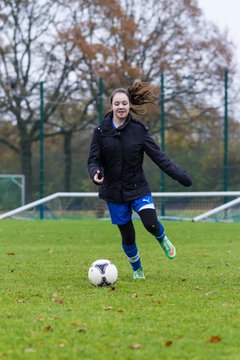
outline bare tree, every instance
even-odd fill
[[[76,44],[75,53],[84,53],[82,65],[85,70],[85,77],[90,85],[92,90],[98,76],[104,77],[105,81],[106,92],[119,85],[125,86],[130,85],[133,80],[137,78],[149,81],[159,86],[161,73],[166,73],[168,77],[167,81],[166,102],[177,101],[179,105],[185,101],[191,102],[197,99],[195,95],[202,94],[201,101],[205,100],[207,105],[209,99],[206,95],[206,90],[210,93],[214,90],[222,91],[222,84],[225,70],[230,69],[232,78],[235,73],[235,68],[233,52],[233,47],[226,34],[222,34],[217,27],[205,20],[195,0],[149,0],[146,4],[146,0],[116,0],[111,2],[102,0],[94,2],[83,0],[71,0],[76,7],[74,15],[75,21],[74,27],[66,29],[66,35],[68,42]],[[85,11],[83,17],[80,9],[85,3]]]
[[[44,111],[45,115],[44,120],[46,124],[58,107],[58,103],[64,102],[75,94],[80,92],[81,85],[74,74],[74,70],[80,61],[80,54],[77,59],[71,59],[71,54],[76,45],[59,41],[62,28],[66,25],[68,7],[61,5],[59,1],[54,2],[46,0],[40,1],[24,0],[3,0],[0,4],[0,29],[1,33],[0,54],[1,61],[0,68],[0,99],[1,111],[16,124],[18,130],[19,138],[17,142],[12,143],[11,139],[0,138],[0,141],[19,154],[20,158],[22,171],[26,176],[27,193],[30,199],[32,192],[32,144],[39,139],[39,85],[41,81],[46,81],[45,89],[47,100]]]
[[[71,170],[71,141],[73,133],[83,130],[90,123],[97,122],[96,111],[99,77],[103,77],[106,96],[116,86],[128,86],[137,77],[159,86],[161,72],[166,73],[166,97],[168,117],[168,126],[174,128],[178,131],[184,128],[182,124],[199,123],[199,113],[205,114],[206,107],[211,106],[208,94],[222,82],[224,69],[228,68],[234,75],[233,50],[226,36],[220,33],[216,27],[205,21],[195,0],[136,0],[97,0],[70,0],[67,5],[59,0],[53,2],[49,0],[1,0],[0,8],[0,105],[6,119],[11,121],[18,131],[18,141],[0,136],[0,141],[20,155],[22,172],[27,176],[27,188],[30,196],[32,191],[32,144],[39,139],[39,83],[45,80],[45,126],[46,136],[53,136],[58,133],[64,135],[65,171],[65,188],[69,189]],[[153,116],[152,126],[159,131],[159,114]],[[69,104],[69,109],[62,107],[63,102]],[[196,113],[189,109],[189,103]],[[71,105],[79,102],[79,106]]]

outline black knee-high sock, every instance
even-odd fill
[[[155,209],[144,209],[139,212],[139,214],[140,218],[143,224],[147,231],[154,235],[159,242],[164,238],[165,234],[163,225],[158,221],[157,214]]]
[[[120,231],[122,236],[122,247],[134,271],[141,267],[141,262],[140,257],[137,246],[135,240],[135,232],[134,227],[132,221],[131,221],[126,224],[122,225],[118,225]]]

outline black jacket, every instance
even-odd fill
[[[103,121],[94,131],[90,151],[88,162],[88,170],[92,180],[97,170],[100,170],[104,177],[104,182],[100,185],[99,196],[104,200],[118,203],[131,201],[139,198],[151,192],[142,167],[143,164],[144,152],[157,164],[162,171],[185,186],[190,186],[192,182],[190,175],[179,167],[165,155],[154,141],[150,135],[147,127],[143,123],[133,118],[130,113],[122,126],[114,129],[112,125],[113,113],[109,112],[105,117]]]

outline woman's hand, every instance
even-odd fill
[[[103,183],[104,177],[102,177],[102,175],[100,171],[98,170],[95,174],[93,179],[95,183],[100,185],[101,184]]]
[[[186,170],[183,170],[183,175],[184,175],[179,182],[181,185],[182,183],[182,185],[187,187],[192,185],[192,179],[191,177]]]

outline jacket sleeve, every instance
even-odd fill
[[[100,147],[100,134],[98,129],[96,128],[94,131],[91,144],[90,149],[88,160],[88,171],[90,176],[93,181],[94,176],[99,169],[101,171],[102,166],[101,162]]]
[[[169,176],[175,180],[176,180],[181,184],[185,186],[190,186],[192,185],[192,181],[191,177],[187,172],[187,171],[182,169],[175,164],[165,153],[161,151],[160,147],[156,144],[150,135],[148,130],[147,129],[145,136],[144,146],[144,150],[146,153],[156,165]]]

